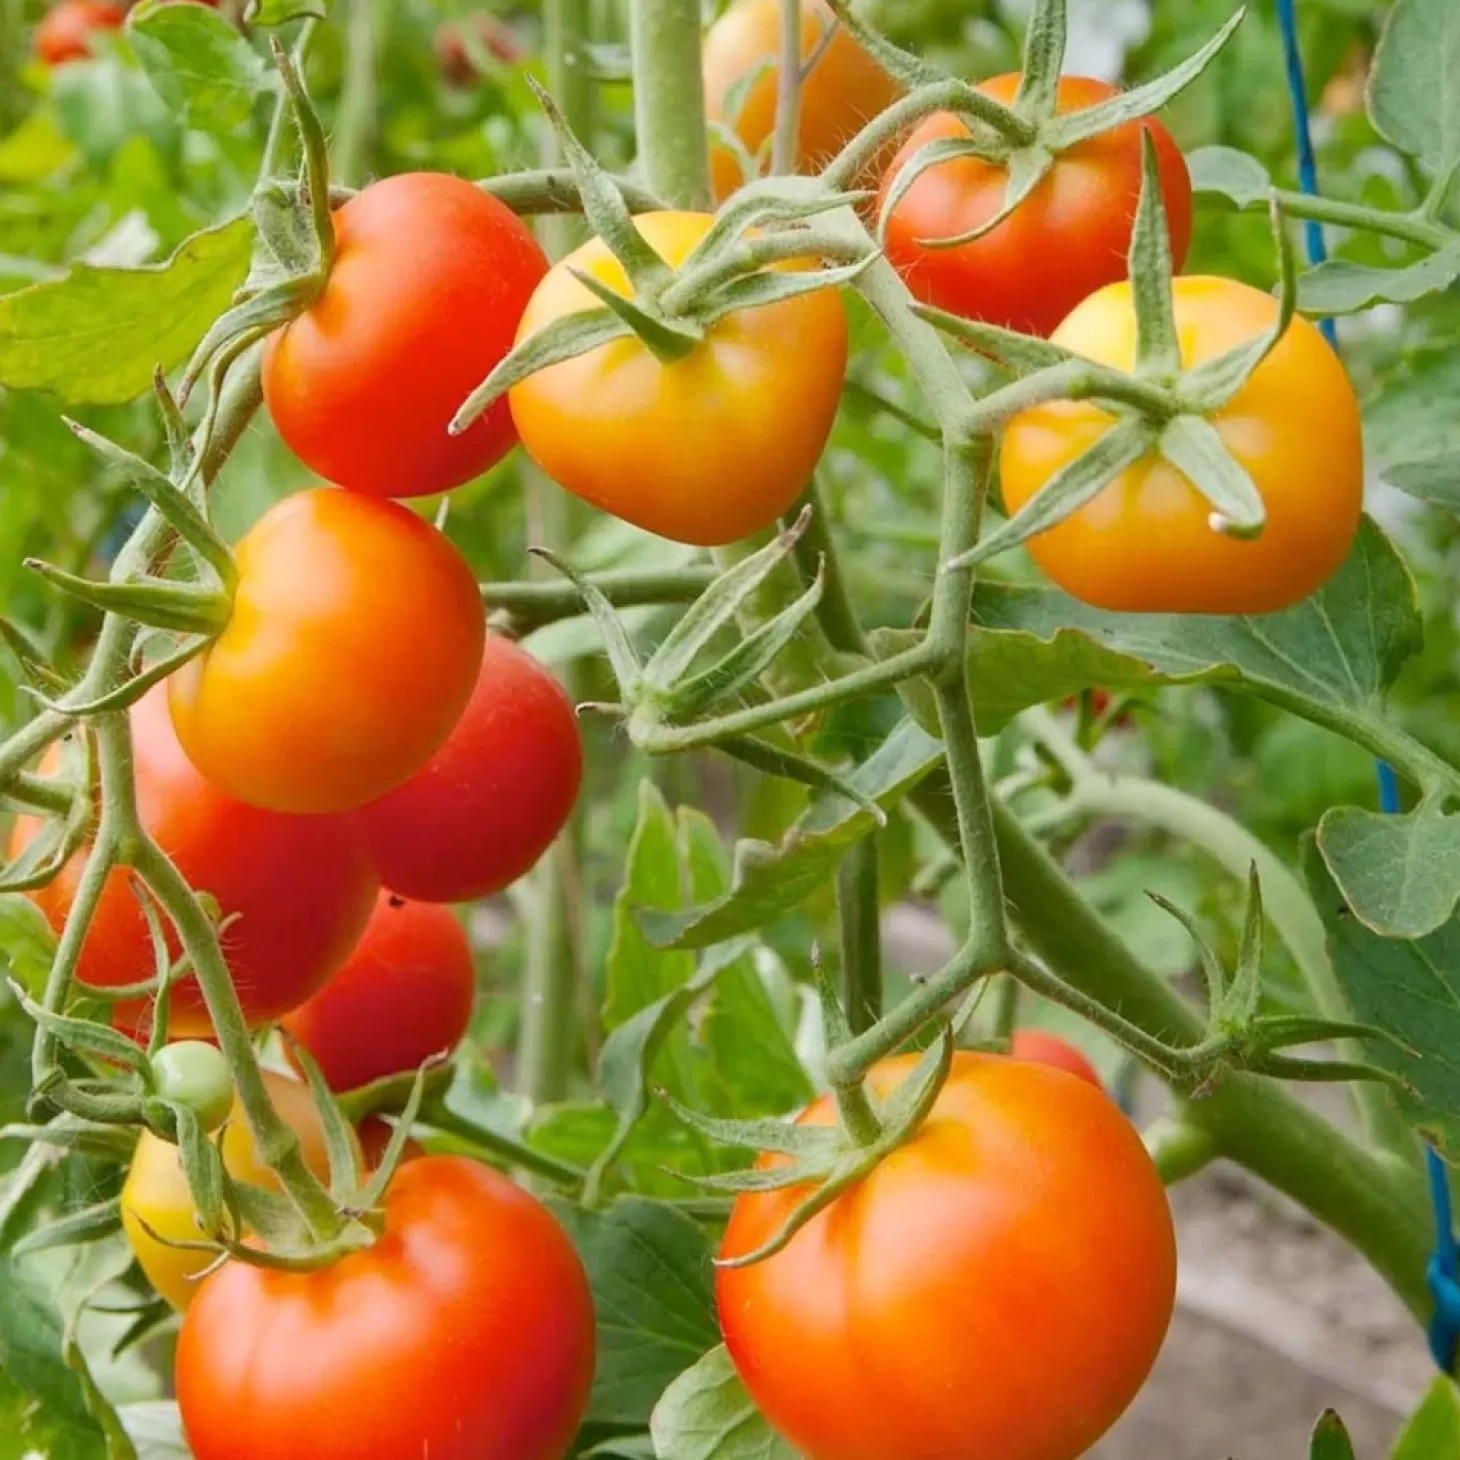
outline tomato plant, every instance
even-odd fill
[[[553,676],[517,645],[500,635],[489,634],[475,690],[445,745],[406,784],[367,806],[363,814],[372,853],[386,887],[402,896],[436,902],[461,902],[497,893],[530,871],[566,823],[577,797],[582,773],[582,750],[572,704]]]
[[[178,1346],[177,1381],[184,1428],[196,1459],[287,1454],[305,1433],[321,1460],[371,1453],[390,1458],[427,1453],[448,1460],[555,1460],[564,1454],[586,1404],[595,1356],[590,1292],[580,1261],[562,1230],[542,1204],[492,1171],[455,1157],[418,1160],[401,1168],[387,1197],[385,1231],[377,1245],[324,1271],[286,1274],[233,1262],[208,1281],[188,1311]]]
[[[366,925],[378,884],[360,821],[343,816],[305,818],[257,809],[224,795],[198,773],[181,749],[169,719],[166,692],[158,687],[142,698],[131,712],[139,821],[195,887],[209,895],[227,925],[222,938],[229,970],[251,1025],[269,1022],[310,997],[343,961]],[[85,984],[102,990],[138,984],[156,975],[156,958],[145,910],[121,868],[109,874],[80,955],[76,976]],[[56,878],[33,894],[37,903],[58,931],[72,910],[85,868],[85,852],[74,855]],[[170,993],[170,1026],[175,1035],[201,1036],[212,1029],[196,980],[183,976]],[[114,1010],[120,1022],[133,1026],[147,1019],[151,1002],[146,997],[122,1001]],[[14,843],[22,849],[39,831],[39,822],[26,817],[18,823]],[[172,937],[167,950],[174,959],[182,951]]]
[[[766,527],[791,505],[810,477],[830,432],[845,367],[848,335],[841,300],[833,290],[818,291],[721,318],[686,356],[666,364],[638,339],[623,339],[537,372],[512,389],[509,402],[526,450],[551,479],[586,501],[663,537],[691,544],[725,544]],[[603,242],[593,240],[552,270],[534,294],[521,321],[520,341],[593,303],[593,296],[575,274],[586,273],[602,287],[624,293],[629,285],[621,266]],[[668,212],[644,215],[634,222],[642,238],[671,267],[681,264],[712,226],[709,214]]]
[[[210,647],[171,677],[169,695],[173,720],[186,753],[212,783],[249,803],[287,812],[350,811],[408,779],[441,746],[468,700],[480,662],[484,633],[476,585],[465,561],[439,532],[404,508],[345,491],[317,489],[292,496],[267,513],[238,546],[238,583],[228,626]]]
[[[430,1057],[448,1054],[464,1035],[470,1017],[475,978],[470,946],[458,920],[448,909],[407,901],[384,891],[355,950],[320,992],[285,1017],[283,1027],[314,1061],[333,1090],[349,1090],[392,1075],[413,1071]]]
[[[176,1146],[148,1131],[142,1133],[130,1163],[121,1196],[121,1220],[129,1245],[149,1283],[177,1310],[187,1310],[216,1259],[212,1254],[177,1245],[202,1240],[195,1203]],[[320,1177],[328,1176],[328,1156],[319,1117],[304,1085],[272,1073],[264,1077],[276,1110],[301,1143],[305,1161]],[[280,1191],[277,1175],[262,1161],[239,1104],[235,1103],[221,1135],[220,1151],[225,1169],[235,1181]]]
[[[1265,613],[1304,599],[1331,576],[1347,555],[1358,529],[1363,493],[1363,456],[1357,400],[1339,361],[1313,325],[1297,318],[1252,376],[1211,420],[1228,448],[1256,482],[1268,514],[1261,536],[1249,542],[1211,530],[1211,506],[1168,461],[1146,456],[1125,470],[1068,519],[1033,540],[1030,551],[1053,580],[1076,597],[1103,608],[1144,612]],[[1094,406],[1055,401],[1014,417],[1006,430],[1000,455],[1000,477],[1006,505],[1014,512],[1103,433],[1110,418]],[[1234,281],[1193,276],[1175,281],[1175,318],[1185,365],[1210,360],[1271,324],[1278,306],[1269,295]],[[1124,366],[1135,359],[1136,325],[1129,285],[1115,284],[1090,296],[1054,331],[1053,340],[1095,360]]]
[[[1050,333],[1071,310],[1097,289],[1123,279],[1141,181],[1141,138],[1144,133],[1154,141],[1170,226],[1170,247],[1178,268],[1185,258],[1192,227],[1191,189],[1185,161],[1170,133],[1159,121],[1147,120],[1114,127],[1064,151],[1012,213],[997,222],[1010,180],[1004,168],[970,155],[939,163],[922,173],[884,218],[887,254],[919,299],[958,314],[1042,335]],[[881,207],[886,210],[890,187],[903,167],[928,145],[968,137],[968,127],[950,112],[929,116],[911,133],[885,172]],[[1058,82],[1057,105],[1060,112],[1089,107],[1116,96],[1116,89],[1092,78],[1065,76]],[[1005,73],[981,83],[978,90],[1001,103],[1014,101],[1022,77]],[[990,226],[966,242],[949,247],[947,242]]]
[[[529,298],[547,263],[525,226],[503,204],[454,176],[411,172],[365,188],[334,215],[334,263],[321,297],[269,341],[261,375],[266,403],[280,435],[311,469],[341,486],[380,497],[399,498],[442,492],[492,467],[515,443],[510,412],[501,404],[458,437],[448,435],[446,426],[466,393],[508,351]]]
[[[1290,1364],[1192,1362],[1236,1312],[1244,1346],[1284,1329],[1341,1384],[1428,1347],[1441,1372],[1388,1460],[1434,1460],[1455,1428],[1460,1312],[1445,1171],[1460,1143],[1452,1053],[1460,1032],[1460,631],[1455,610],[1460,280],[1460,23],[1453,0],[1350,0],[1321,8],[1132,0],[1093,29],[1062,1],[647,0],[502,8],[138,2],[71,65],[43,59],[70,0],[0,0],[0,962],[0,1434],[37,1460],[417,1459],[1071,1460],[1098,1451],[1255,1455],[1308,1416]],[[1171,1325],[1176,1245],[1193,1302],[1220,1285],[1223,1314]],[[1270,1203],[1234,1196],[1233,1171],[1300,1212],[1271,1263]],[[1320,1239],[1373,1280],[1319,1293]],[[1310,1460],[1348,1453],[1329,1414]]]
[[[804,1227],[784,1250],[753,1266],[721,1268],[716,1289],[727,1346],[749,1391],[773,1423],[810,1460],[875,1460],[896,1453],[954,1457],[980,1451],[1014,1460],[1067,1460],[1086,1451],[1131,1401],[1153,1364],[1173,1310],[1176,1246],[1163,1185],[1135,1133],[1112,1104],[1079,1083],[1016,1060],[961,1053],[927,1119],[913,1138]],[[773,1235],[794,1206],[794,1190],[739,1197],[726,1232],[721,1261],[749,1254]],[[904,1058],[874,1068],[871,1088],[886,1096],[914,1063]],[[1049,1404],[1047,1355],[1062,1354],[1062,1401]],[[803,1126],[835,1121],[835,1103],[822,1099],[799,1120]],[[858,1401],[869,1384],[900,1399],[878,1412]]]

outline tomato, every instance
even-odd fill
[[[287,498],[268,512],[236,547],[238,582],[231,620],[218,639],[170,678],[170,703],[179,738],[194,763],[216,786],[246,802],[280,811],[320,813],[353,809],[406,781],[442,745],[468,700],[482,659],[484,615],[476,580],[461,554],[434,527],[399,505],[340,490],[312,489]]]
[[[703,63],[708,119],[732,127],[753,158],[773,135],[776,117],[780,51],[781,0],[735,0],[711,27],[705,41]],[[806,171],[824,166],[871,119],[901,95],[901,88],[844,28],[838,27],[802,86],[798,136],[798,167]],[[836,21],[825,0],[806,0],[801,6],[801,57],[803,64],[813,55],[825,29]],[[729,148],[711,145],[711,170],[716,196],[723,199],[742,182],[740,162]],[[738,112],[731,118],[732,89],[743,89]]]
[[[562,1460],[586,1408],[594,1370],[595,1338],[592,1300],[582,1266],[564,1231],[542,1204],[491,1169],[459,1157],[428,1157],[401,1167],[385,1199],[386,1232],[376,1245],[320,1270],[291,1274],[230,1262],[206,1282],[184,1321],[177,1350],[176,1387],[186,1437],[197,1460],[422,1460]]]
[[[545,852],[571,815],[582,776],[582,750],[572,703],[554,677],[522,648],[502,637],[489,634],[476,687],[466,709],[446,743],[416,776],[363,810],[368,840],[384,885],[403,896],[434,902],[466,902],[501,891],[528,871]]]
[[[44,63],[51,67],[92,55],[92,37],[95,32],[120,29],[126,19],[125,6],[112,0],[58,0],[36,26],[33,41],[35,54]]]
[[[726,316],[687,357],[665,365],[634,337],[618,340],[529,376],[510,391],[511,408],[526,450],[553,480],[590,503],[661,536],[694,545],[718,545],[748,536],[775,521],[803,490],[827,440],[836,412],[847,356],[846,314],[834,288]],[[594,239],[554,267],[532,298],[519,331],[519,341],[565,315],[601,306],[572,273],[583,270],[620,293],[630,292],[624,272],[602,241]],[[714,222],[710,215],[661,211],[636,218],[638,231],[672,267],[681,264]]]
[[[476,978],[470,946],[461,925],[449,910],[424,903],[411,903],[383,891],[364,934],[347,961],[318,994],[283,1019],[284,1028],[313,1057],[331,1090],[351,1090],[389,1076],[413,1071],[431,1056],[450,1052],[467,1032]]]
[[[452,85],[465,86],[480,76],[473,55],[467,52],[465,32],[473,32],[481,50],[496,60],[509,65],[522,61],[526,54],[523,45],[511,27],[498,17],[486,12],[478,12],[457,23],[444,23],[437,30],[435,38],[435,53],[445,79]]]
[[[441,492],[483,473],[516,443],[509,409],[500,402],[457,438],[446,427],[466,398],[508,352],[527,301],[548,265],[527,227],[506,206],[464,180],[444,174],[414,173],[387,178],[364,189],[335,213],[336,254],[328,282],[316,302],[270,338],[261,366],[264,397],[277,430],[296,455],[320,476],[356,491],[392,499]]]
[[[1005,168],[971,157],[938,164],[922,174],[897,204],[886,224],[886,253],[917,298],[956,314],[1046,336],[1078,302],[1102,286],[1126,278],[1129,244],[1142,181],[1141,132],[1148,132],[1155,145],[1176,268],[1185,260],[1192,224],[1191,184],[1185,161],[1166,127],[1148,118],[1124,124],[1061,152],[1046,175],[1010,216],[977,240],[952,248],[924,248],[921,240],[957,237],[980,226],[1001,209],[1007,180]],[[889,187],[904,164],[930,142],[969,135],[965,124],[949,112],[928,117],[912,132],[886,172],[879,212],[884,211]],[[1061,112],[1085,108],[1115,94],[1115,87],[1087,78],[1067,75],[1059,80],[1057,108]],[[978,89],[1004,104],[1013,101],[1020,78],[1008,73],[982,82]]]
[[[122,1193],[122,1222],[128,1240],[142,1270],[157,1291],[176,1309],[186,1309],[199,1290],[200,1280],[216,1259],[216,1254],[167,1245],[171,1242],[202,1241],[197,1215],[177,1147],[146,1131],[142,1132]],[[319,1117],[305,1085],[265,1070],[264,1079],[277,1113],[298,1134],[306,1164],[322,1180],[329,1180],[328,1152]],[[220,1143],[225,1168],[236,1181],[280,1191],[277,1178],[261,1161],[239,1105],[235,1104]]]
[[[1029,541],[1030,552],[1050,578],[1072,596],[1104,609],[1140,612],[1251,614],[1285,609],[1320,587],[1345,560],[1360,524],[1363,484],[1362,447],[1357,399],[1340,361],[1313,324],[1295,317],[1282,340],[1229,403],[1210,417],[1230,453],[1250,474],[1266,505],[1266,526],[1256,539],[1239,540],[1211,528],[1211,506],[1176,469],[1153,455],[1136,462],[1067,520]],[[1023,412],[1007,423],[999,465],[1005,505],[1013,513],[1108,429],[1112,419],[1093,404],[1056,402]],[[1184,366],[1210,359],[1270,328],[1279,306],[1269,294],[1231,280],[1193,276],[1175,280],[1175,313]],[[1134,364],[1136,328],[1130,285],[1122,283],[1101,290],[1077,308],[1051,338],[1082,355],[1125,370]]]
[[[367,922],[379,886],[359,819],[353,816],[301,817],[263,811],[231,799],[204,780],[182,751],[169,719],[164,688],[148,692],[130,711],[137,799],[141,822],[194,888],[209,895],[228,922],[219,939],[244,1011],[252,1026],[272,1021],[310,996],[344,960]],[[146,920],[124,869],[111,872],[83,947],[77,973],[83,983],[105,988],[141,982],[154,974],[154,956]],[[212,1026],[194,977],[178,980],[171,993],[170,1033],[175,1037],[209,1036]],[[54,928],[61,930],[75,896],[85,858],[78,852],[52,882],[31,894]],[[148,1001],[119,1003],[115,1017],[123,1027],[135,1027],[149,1015]],[[12,842],[17,851],[38,833],[40,822],[21,817]],[[174,937],[169,938],[174,956],[182,952]]]
[[[153,1088],[157,1097],[190,1110],[204,1131],[210,1132],[222,1125],[232,1111],[234,1098],[231,1074],[226,1058],[216,1045],[202,1040],[186,1040],[164,1045],[150,1062]]]
[[[1009,1058],[960,1052],[929,1118],[907,1143],[814,1218],[774,1257],[744,1268],[718,1269],[719,1315],[730,1354],[755,1403],[805,1460],[971,1460],[1073,1460],[1096,1441],[1135,1396],[1154,1362],[1173,1310],[1176,1266],[1173,1224],[1164,1189],[1138,1136],[1113,1103],[1078,1079]],[[721,1257],[746,1255],[771,1237],[806,1191],[793,1189],[737,1197]],[[902,1056],[875,1066],[870,1084],[884,1098],[911,1071],[913,1059]],[[835,1107],[824,1097],[801,1117],[801,1124],[833,1124]]]
[[[1019,1029],[1013,1036],[1010,1047],[1010,1055],[1014,1059],[1063,1070],[1103,1090],[1103,1084],[1094,1066],[1078,1048],[1059,1036],[1037,1029]]]

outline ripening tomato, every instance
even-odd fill
[[[1144,130],[1154,141],[1176,268],[1185,260],[1192,224],[1191,184],[1185,162],[1169,131],[1157,120],[1146,118],[1119,126],[1060,153],[1049,171],[1011,215],[980,238],[952,248],[927,248],[922,241],[954,238],[978,228],[1001,210],[1007,179],[1005,168],[976,158],[955,159],[928,168],[898,202],[886,224],[886,254],[919,299],[959,315],[1046,336],[1075,305],[1098,288],[1126,277],[1128,249],[1142,182],[1141,135]],[[923,121],[910,135],[886,172],[879,212],[884,210],[889,187],[905,163],[929,143],[969,135],[965,124],[951,113],[937,113]],[[1058,81],[1058,111],[1082,110],[1115,94],[1115,88],[1089,78],[1066,76]],[[982,82],[978,89],[1004,104],[1013,101],[1021,77],[1008,73]]]
[[[203,1240],[195,1207],[177,1147],[145,1130],[140,1138],[122,1191],[121,1212],[124,1231],[142,1270],[155,1289],[176,1309],[185,1310],[199,1290],[200,1280],[216,1259],[213,1253],[182,1248],[168,1243]],[[266,1070],[263,1076],[276,1112],[298,1134],[306,1164],[322,1181],[330,1179],[328,1153],[320,1118],[304,1084]],[[226,1171],[237,1181],[279,1191],[277,1176],[262,1163],[240,1106],[236,1103],[222,1134],[221,1151]]]
[[[688,356],[666,365],[631,335],[530,375],[509,392],[513,415],[527,451],[553,480],[591,504],[661,536],[689,544],[719,545],[748,536],[773,522],[805,487],[832,428],[846,365],[847,329],[844,308],[835,288],[826,288],[772,305],[733,313],[715,324]],[[624,270],[597,238],[554,267],[532,298],[521,325],[519,341],[563,316],[602,306],[572,274],[583,270],[621,294],[630,292]],[[636,217],[638,231],[671,266],[681,265],[715,220],[705,213],[661,212]]]
[[[469,53],[466,41],[467,34],[473,34],[481,52],[504,64],[517,64],[526,57],[525,47],[511,26],[500,18],[488,12],[477,12],[458,22],[445,22],[437,29],[434,45],[436,57],[445,78],[450,85],[465,86],[480,77],[475,58],[477,52]]]
[[[414,1071],[431,1056],[450,1052],[461,1041],[469,1022],[476,980],[469,940],[455,916],[447,908],[407,901],[383,891],[365,931],[350,957],[319,993],[284,1018],[283,1027],[314,1059],[331,1090],[348,1091],[390,1076]]]
[[[1354,540],[1361,518],[1363,483],[1362,446],[1358,402],[1339,358],[1311,323],[1295,317],[1283,338],[1230,402],[1210,417],[1230,454],[1247,470],[1266,504],[1266,526],[1255,540],[1221,535],[1210,526],[1212,507],[1178,470],[1152,454],[1129,468],[1065,521],[1032,539],[1028,549],[1049,577],[1069,594],[1099,608],[1137,612],[1252,614],[1288,608],[1320,587],[1342,564]],[[1058,401],[1022,412],[1007,423],[999,466],[1005,504],[1012,513],[1108,430],[1112,418],[1094,405]],[[1189,277],[1175,280],[1175,315],[1185,367],[1212,358],[1270,329],[1279,305],[1269,294],[1225,278]],[[1123,282],[1100,291],[1079,306],[1051,338],[1091,359],[1128,371],[1135,361],[1136,322],[1130,286]]]
[[[378,884],[359,817],[352,816],[299,817],[260,810],[231,799],[205,781],[184,754],[169,719],[165,688],[150,690],[130,711],[137,798],[141,822],[194,888],[209,895],[228,922],[219,940],[249,1024],[270,1022],[312,995],[344,960],[368,921]],[[83,947],[77,972],[81,982],[103,988],[139,983],[156,973],[146,918],[124,870],[116,868],[109,876]],[[170,1033],[175,1037],[209,1036],[213,1030],[194,977],[178,980],[171,993]],[[83,855],[78,852],[52,882],[31,894],[54,928],[62,928],[82,874]],[[122,1027],[135,1027],[149,1016],[148,1000],[119,1004],[114,1015]],[[37,819],[20,818],[11,844],[17,852],[40,831]],[[174,955],[181,954],[174,935],[169,941]]]
[[[711,27],[705,41],[703,63],[708,119],[731,127],[754,159],[774,132],[779,78],[781,0],[735,0]],[[902,89],[843,27],[838,26],[802,85],[798,137],[798,166],[806,171],[824,166],[872,118],[898,98]],[[800,57],[804,66],[819,46],[825,29],[837,23],[825,0],[802,0]],[[742,168],[730,149],[712,144],[711,167],[716,196],[723,199],[742,182]],[[731,117],[732,90],[742,88],[738,111]]]
[[[1173,1310],[1176,1266],[1173,1226],[1164,1188],[1138,1136],[1114,1104],[1079,1079],[1009,1058],[961,1052],[929,1118],[907,1143],[810,1221],[781,1252],[753,1266],[718,1269],[719,1316],[731,1357],[755,1403],[805,1460],[971,1460],[1074,1460],[1097,1440],[1133,1399],[1154,1362]],[[725,1235],[722,1258],[746,1254],[770,1239],[805,1192],[794,1189],[738,1196]],[[915,1061],[902,1056],[875,1066],[870,1083],[884,1097],[908,1075]],[[833,1124],[834,1105],[825,1097],[801,1117],[801,1124]]]
[[[544,1206],[492,1169],[461,1158],[429,1157],[401,1166],[385,1198],[386,1231],[376,1245],[314,1272],[282,1272],[230,1262],[206,1282],[184,1320],[177,1351],[176,1390],[186,1436],[196,1460],[362,1460],[562,1460],[586,1409],[594,1368],[594,1309],[582,1264],[563,1230]]]
[[[1014,1059],[1063,1070],[1103,1090],[1103,1085],[1097,1071],[1084,1054],[1067,1040],[1046,1031],[1031,1028],[1015,1031],[1010,1046],[1010,1056]]]
[[[305,464],[329,481],[370,495],[397,498],[441,492],[473,478],[499,461],[516,444],[510,411],[499,402],[459,437],[448,436],[447,426],[465,399],[508,352],[527,301],[546,270],[546,258],[525,225],[505,205],[461,178],[433,172],[391,176],[364,189],[335,213],[336,254],[327,284],[316,302],[270,338],[261,366],[264,395],[278,433]]]
[[[116,31],[123,25],[126,17],[125,6],[112,0],[58,0],[42,19],[35,30],[33,41],[36,56],[46,65],[55,66],[92,55],[92,35],[99,31]]]
[[[170,677],[170,703],[179,738],[194,763],[217,787],[251,804],[282,811],[320,813],[354,809],[407,780],[441,746],[468,700],[481,662],[485,620],[477,583],[464,558],[440,532],[406,508],[349,492],[321,487],[288,497],[269,510],[235,548],[238,580],[231,620],[215,642]]]
[[[582,749],[572,702],[552,675],[523,649],[502,636],[489,635],[473,697],[444,746],[404,785],[363,809],[370,847],[384,886],[403,896],[430,902],[462,902],[494,894],[526,874],[545,852],[571,815],[582,775]]]

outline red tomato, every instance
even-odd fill
[[[941,163],[922,174],[893,210],[886,229],[886,254],[920,300],[960,315],[1047,336],[1077,303],[1103,285],[1126,278],[1131,231],[1142,182],[1141,133],[1147,131],[1155,143],[1176,268],[1184,262],[1192,224],[1191,185],[1184,158],[1165,126],[1148,117],[1093,137],[1058,155],[1054,165],[1015,212],[982,237],[952,249],[925,249],[921,240],[952,238],[976,228],[1000,211],[1008,175],[1003,168],[972,157]],[[882,199],[902,166],[931,141],[969,135],[965,124],[949,112],[928,117],[913,131],[885,174]],[[1115,94],[1115,88],[1087,77],[1065,76],[1058,83],[1058,111],[1083,109]],[[1020,77],[1008,73],[981,83],[978,89],[1001,102],[1012,103]]]
[[[1100,1089],[1104,1088],[1098,1072],[1082,1052],[1069,1042],[1053,1034],[1037,1029],[1022,1029],[1015,1032],[1010,1047],[1010,1055],[1014,1059],[1063,1070]]]
[[[525,49],[510,25],[490,13],[480,12],[459,23],[444,23],[436,30],[435,53],[445,78],[451,85],[464,86],[477,79],[480,75],[472,55],[468,52],[463,32],[473,30],[482,49],[495,60],[513,65],[524,59]]]
[[[364,809],[369,842],[384,884],[401,895],[432,902],[464,902],[498,892],[522,876],[537,862],[566,823],[576,799],[582,774],[582,750],[572,704],[558,682],[529,654],[506,638],[489,634],[475,692],[451,736],[424,768],[399,788]]]
[[[752,1266],[718,1270],[719,1315],[730,1354],[755,1403],[805,1460],[1072,1460],[1093,1445],[1135,1396],[1154,1362],[1173,1311],[1176,1267],[1173,1226],[1164,1188],[1138,1136],[1113,1103],[1078,1079],[1015,1059],[961,1052],[929,1118],[910,1140],[806,1225],[779,1254]],[[771,1237],[806,1191],[794,1189],[739,1196],[724,1239],[724,1258],[748,1253]],[[873,1089],[884,1097],[908,1075],[913,1059],[884,1061],[870,1075]],[[801,1124],[827,1125],[836,1118],[826,1097],[801,1116]]]
[[[460,1041],[469,1023],[475,982],[471,949],[461,925],[449,910],[423,903],[410,903],[383,891],[365,931],[350,957],[320,992],[285,1018],[284,1027],[315,1060],[330,1088],[337,1091],[351,1090],[389,1076],[414,1071],[430,1056],[450,1052]]]
[[[501,459],[517,440],[508,403],[500,400],[459,437],[448,436],[446,427],[462,403],[510,350],[525,307],[548,263],[526,226],[503,204],[462,179],[443,174],[413,173],[385,179],[364,189],[335,214],[336,256],[327,285],[318,300],[270,339],[261,367],[265,399],[278,432],[306,465],[330,481],[369,495],[398,498],[441,492],[477,476]]]
[[[289,496],[266,513],[235,549],[238,580],[231,619],[218,639],[169,679],[173,721],[189,757],[216,786],[249,803],[283,811],[320,813],[354,809],[409,779],[444,742],[471,695],[481,660],[485,619],[476,580],[464,558],[441,533],[406,508],[348,492],[321,488]]]
[[[273,1020],[312,995],[343,961],[368,921],[378,885],[358,816],[303,817],[263,811],[231,799],[205,781],[182,752],[169,719],[164,688],[150,691],[131,711],[138,806],[142,822],[193,887],[210,895],[230,922],[221,935],[222,948],[247,1018],[255,1025]],[[83,983],[108,988],[142,981],[154,973],[154,959],[144,915],[123,869],[112,871],[82,951],[78,974]],[[180,1037],[207,1036],[213,1031],[194,978],[177,983],[171,995],[171,1034]],[[75,896],[84,860],[78,853],[52,882],[32,896],[59,932]],[[118,1022],[133,1027],[147,1015],[147,1002],[118,1005]],[[25,817],[16,824],[15,849],[34,838],[40,823]]]
[[[401,1167],[385,1200],[386,1232],[375,1246],[318,1270],[293,1274],[231,1262],[203,1283],[184,1319],[176,1359],[176,1388],[186,1436],[198,1460],[562,1460],[585,1411],[593,1376],[595,1344],[593,1304],[583,1268],[566,1234],[543,1205],[495,1171],[462,1158],[428,1157]]]
[[[113,0],[61,0],[50,9],[37,26],[33,40],[35,55],[50,67],[92,55],[91,37],[97,31],[120,29],[126,19],[125,7]]]

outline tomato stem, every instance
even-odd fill
[[[880,911],[877,844],[875,832],[849,848],[838,867],[837,892],[842,964],[843,1000],[851,1033],[861,1033],[874,1025],[882,1015],[883,985],[880,940]]]
[[[780,39],[775,124],[772,142],[771,171],[777,174],[793,173],[796,169],[799,140],[802,83],[801,56],[801,0],[780,0]]]
[[[636,124],[640,160],[648,186],[676,207],[705,209],[711,197],[704,91],[701,64],[701,15],[698,0],[633,0],[630,8]]]

